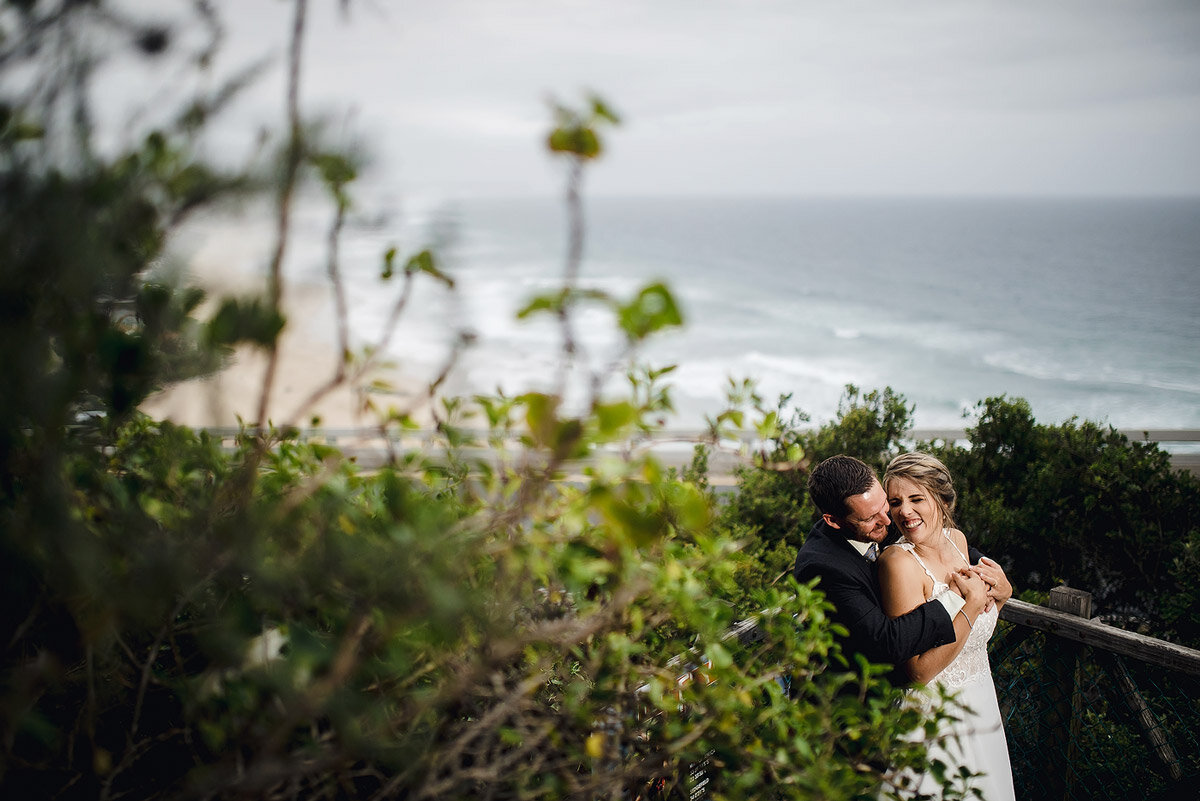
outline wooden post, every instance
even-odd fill
[[[1092,615],[1092,595],[1088,592],[1071,588],[1064,585],[1051,589],[1047,607],[1089,620]]]
[[[1121,657],[1113,654],[1109,663],[1111,672],[1114,676],[1125,700],[1133,712],[1143,735],[1149,743],[1152,751],[1163,765],[1170,779],[1175,782],[1181,782],[1183,775],[1180,759],[1167,736],[1166,732],[1144,699]]]
[[[1078,758],[1078,741],[1082,726],[1082,700],[1080,676],[1081,646],[1064,639],[1047,637],[1043,663],[1046,667],[1048,704],[1042,716],[1043,741],[1051,745],[1047,750],[1043,776],[1046,780],[1047,798],[1068,798],[1072,796],[1075,771],[1074,766]],[[1090,593],[1064,586],[1051,589],[1047,605],[1051,609],[1086,619],[1090,618],[1092,611],[1092,598]]]

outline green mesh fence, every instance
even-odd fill
[[[990,647],[991,663],[1005,725],[1017,797],[1029,801],[1041,799],[1161,799],[1200,798],[1200,678],[1177,671],[1171,671],[1019,625],[1002,621]]]

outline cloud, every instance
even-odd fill
[[[311,3],[303,101],[310,111],[353,110],[408,186],[484,184],[491,191],[554,191],[540,179],[551,174],[539,144],[550,118],[544,101],[550,94],[570,102],[596,90],[626,117],[593,184],[604,192],[796,192],[815,191],[1200,193],[1200,170],[1194,142],[1200,140],[1200,4],[1184,0],[1056,0],[976,0],[942,1],[702,0],[451,0],[399,3],[357,0],[344,20],[334,2]],[[290,4],[270,0],[225,3],[230,37],[225,69],[259,51],[283,52]],[[262,125],[281,118],[282,70],[279,66],[239,109],[244,126]]]

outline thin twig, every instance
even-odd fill
[[[621,350],[604,368],[593,373],[591,379],[591,395],[588,405],[589,410],[594,411],[598,406],[603,386],[611,376],[615,374],[620,366],[630,361],[637,350],[632,342],[628,342]]]
[[[333,693],[346,682],[361,658],[359,651],[361,643],[374,624],[368,613],[359,613],[350,627],[348,635],[343,638],[327,674],[312,684],[308,691],[279,723],[264,745],[263,753],[277,753],[281,751],[296,724],[301,720],[319,711]]]
[[[415,274],[406,270],[404,278],[404,283],[400,295],[388,316],[378,344],[372,358],[376,358],[375,354],[382,353],[390,343],[401,315],[410,299],[413,289]]]
[[[581,270],[585,235],[581,195],[583,172],[583,159],[577,156],[571,158],[566,193],[566,206],[568,218],[568,244],[566,258],[562,301],[558,313],[563,340],[563,358],[559,370],[558,391],[559,397],[565,397],[568,374],[572,364],[581,354],[571,323],[573,299]]]
[[[295,0],[292,32],[289,49],[289,66],[287,90],[287,113],[289,125],[289,134],[284,165],[284,172],[279,194],[275,249],[270,263],[268,281],[268,294],[273,310],[281,310],[284,298],[284,283],[282,279],[282,269],[290,230],[291,208],[304,148],[303,135],[299,107],[299,91],[302,49],[308,0]],[[264,375],[256,422],[260,426],[266,426],[271,394],[278,366],[279,348],[277,337],[269,349],[268,360]]]
[[[191,596],[190,592],[183,595],[179,600],[150,647],[148,656],[142,667],[141,677],[135,703],[130,731],[130,739],[134,738],[138,729],[142,707],[149,684],[153,667],[161,644],[168,634],[172,626]]]
[[[453,743],[441,751],[442,756],[438,761],[444,766],[451,766],[459,762],[462,755],[472,740],[497,727],[511,713],[517,710],[522,703],[528,703],[528,696],[539,686],[544,683],[544,678],[540,673],[540,665],[532,670],[530,675],[513,687],[504,700],[488,709],[485,713],[466,728]],[[449,778],[432,785],[428,783],[417,792],[416,798],[439,797],[458,783],[456,776],[452,773]]]
[[[335,315],[338,345],[334,372],[330,379],[316,389],[300,403],[295,412],[284,420],[295,421],[324,397],[344,383],[347,376],[346,366],[350,351],[348,314],[344,284],[341,276],[339,256],[339,244],[346,217],[346,204],[339,200],[335,214],[327,238],[327,274],[333,290],[335,305]]]
[[[10,650],[22,639],[25,633],[33,623],[42,609],[46,590],[42,588],[35,600],[28,614],[22,622],[17,626],[12,635],[8,644]]]

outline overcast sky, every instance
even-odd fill
[[[402,192],[444,194],[557,194],[561,178],[541,145],[549,125],[548,96],[574,102],[594,90],[622,114],[625,123],[608,136],[608,153],[587,177],[589,194],[719,195],[724,194],[1200,194],[1200,3],[1195,0],[461,0],[351,0],[349,18],[339,17],[337,0],[313,0],[304,73],[304,110],[349,119],[373,145],[382,174]],[[262,51],[281,56],[290,4],[275,0],[222,0],[231,38],[223,69]],[[241,121],[277,122],[280,66],[238,111]]]

